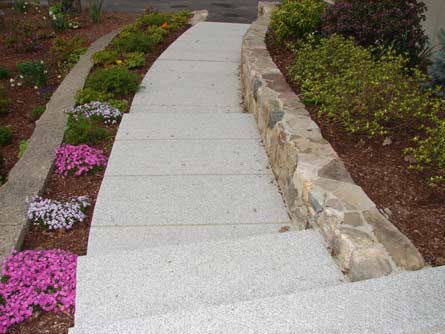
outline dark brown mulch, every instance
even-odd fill
[[[69,251],[79,255],[85,255],[87,250],[89,232],[94,206],[104,174],[104,171],[92,175],[88,175],[79,177],[68,177],[64,178],[53,172],[50,176],[45,190],[43,196],[54,199],[63,200],[68,200],[76,196],[87,195],[93,203],[86,213],[87,217],[85,222],[74,226],[71,231],[48,232],[37,226],[31,226],[25,238],[22,250],[33,249],[61,249]],[[44,313],[35,314],[32,319],[17,325],[10,329],[10,333],[33,334],[41,333],[50,334],[68,334],[68,328],[74,324],[73,316],[66,314]],[[146,66],[134,72],[139,74],[141,81],[150,67],[156,60],[163,51],[179,37],[185,31],[190,27],[186,27],[179,31],[170,33],[156,51],[147,56],[146,61]],[[102,149],[107,156],[110,155],[115,133],[117,129],[114,129],[114,136],[101,145],[95,147]],[[133,97],[134,96],[130,96],[130,104]]]
[[[20,142],[31,137],[36,122],[31,118],[31,112],[35,107],[45,105],[51,95],[57,88],[63,79],[65,74],[58,69],[57,62],[49,51],[55,37],[71,38],[78,35],[90,44],[100,37],[123,25],[131,22],[136,18],[135,14],[119,12],[105,12],[101,22],[97,24],[91,24],[87,10],[72,18],[81,24],[81,29],[68,29],[61,33],[55,35],[52,30],[43,20],[43,16],[48,16],[47,8],[42,6],[40,13],[33,9],[27,14],[20,13],[9,8],[1,8],[5,13],[7,27],[14,25],[14,20],[22,21],[32,25],[36,35],[39,36],[38,45],[34,50],[26,52],[6,45],[5,41],[9,30],[0,31],[0,66],[8,69],[12,75],[16,75],[15,64],[28,60],[38,61],[43,60],[48,70],[48,86],[38,91],[31,86],[25,84],[20,87],[10,87],[9,79],[0,80],[1,84],[7,89],[7,95],[12,101],[11,113],[0,114],[0,126],[7,126],[11,128],[13,139],[11,144],[1,148],[4,160],[4,164],[0,171],[0,176],[6,177],[8,173],[18,160],[18,155]],[[58,75],[63,76],[58,79]]]
[[[407,140],[394,141],[390,146],[382,146],[383,139],[370,140],[366,137],[360,137],[348,134],[341,128],[333,124],[330,124],[317,115],[317,108],[310,105],[307,109],[320,128],[324,137],[328,140],[344,162],[355,182],[360,185],[380,209],[389,209],[392,213],[391,222],[414,243],[429,264],[434,266],[445,265],[445,187],[432,188],[425,183],[425,175],[408,170],[409,163],[405,160],[402,152],[404,147],[408,146]],[[289,75],[287,69],[292,64],[294,56],[289,50],[276,44],[274,38],[269,34],[266,39],[270,54],[277,65],[284,74],[289,84],[295,92],[299,94],[298,84]]]

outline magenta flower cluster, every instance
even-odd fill
[[[30,251],[13,252],[11,256],[5,259],[2,266],[2,279],[0,283],[0,334],[7,333],[8,328],[13,325],[25,321],[31,317],[35,309],[47,312],[68,312],[73,314],[75,305],[76,271],[77,256],[61,250]]]
[[[39,197],[41,196],[34,196],[28,208],[27,215],[28,217],[35,225],[39,225],[50,230],[65,229],[71,229],[75,222],[83,222],[87,216],[83,212],[90,204],[88,197],[84,196],[81,196],[74,198],[69,202],[62,202],[55,200]]]
[[[56,150],[55,163],[54,161],[56,173],[66,176],[70,175],[79,176],[95,169],[105,167],[107,163],[107,158],[102,151],[84,144],[76,146],[72,145],[63,145]]]

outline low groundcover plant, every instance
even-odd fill
[[[77,256],[62,250],[47,250],[39,251],[30,250],[21,252],[15,252],[3,261],[0,286],[0,333],[7,333],[9,327],[13,325],[24,321],[30,318],[35,310],[47,312],[63,312],[74,313],[76,280],[75,279]]]
[[[51,230],[64,229],[71,229],[75,222],[83,222],[86,217],[84,211],[90,204],[89,199],[85,196],[81,196],[74,198],[69,202],[62,202],[55,200],[45,198],[38,196],[34,196],[29,206],[27,214],[28,218],[36,225],[40,225],[44,228]]]
[[[68,112],[75,115],[81,114],[88,118],[92,118],[91,117],[103,119],[104,123],[107,125],[115,125],[122,116],[122,113],[118,109],[113,107],[108,103],[101,102],[97,101],[92,101],[94,102],[87,103],[76,107],[72,109]]]
[[[107,158],[102,151],[84,144],[76,146],[72,145],[63,145],[57,149],[55,159],[55,172],[66,177],[69,175],[80,176],[89,172],[105,167],[107,163]]]

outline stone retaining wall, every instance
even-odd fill
[[[244,102],[248,111],[254,113],[263,140],[288,209],[295,224],[302,229],[313,228],[319,231],[344,272],[352,281],[356,281],[383,276],[402,270],[416,270],[425,266],[423,258],[407,237],[400,233],[380,212],[361,187],[355,184],[343,163],[331,146],[323,137],[318,127],[312,120],[304,105],[288,85],[284,77],[271,58],[265,44],[265,37],[270,20],[270,16],[274,3],[259,2],[259,19],[254,22],[245,36],[242,49],[241,74],[243,88]]]

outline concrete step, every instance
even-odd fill
[[[163,247],[99,256],[79,257],[77,276],[76,325],[80,326],[123,319],[143,317],[186,309],[193,310],[199,307],[224,304],[264,297],[282,295],[304,290],[340,284],[343,280],[343,276],[323,245],[320,237],[315,231],[303,231],[250,237],[245,239],[214,242],[204,242],[182,246]]]
[[[125,114],[120,124],[116,139],[117,141],[130,140],[169,140],[216,139],[260,139],[253,114],[229,113],[212,113],[210,109],[206,112],[199,112],[193,111],[189,112],[177,111],[178,112],[168,111],[164,108],[159,112],[154,111],[145,113],[135,113]]]
[[[277,333],[322,334],[445,334],[445,266],[414,272],[406,272],[388,277],[301,292],[285,296],[261,299],[215,307],[201,308],[192,312],[184,311],[145,318],[136,318],[124,321],[116,321],[106,325],[94,325],[75,329],[71,333],[80,334],[94,333],[99,334],[175,334],[191,333],[196,334],[216,333],[221,334],[242,334],[246,333],[265,334]]]
[[[129,176],[105,177],[101,186],[92,221],[92,226],[133,226],[212,225],[289,223],[289,216],[276,186],[274,177],[270,175],[182,175],[180,176]]]
[[[232,108],[239,108],[241,98],[239,74],[239,64],[234,62],[229,63],[221,62],[194,61],[174,60],[158,60],[152,66],[143,80],[140,91],[136,94],[132,103],[133,108],[140,106],[172,104],[190,105],[221,106],[228,106]]]
[[[185,245],[198,242],[209,241],[234,240],[259,235],[281,233],[285,231],[293,231],[295,230],[290,223],[285,224],[246,224],[224,225],[177,226],[114,226],[110,227],[106,226],[93,226],[90,230],[88,248],[88,256],[94,256],[133,250],[153,248],[162,246]]]

